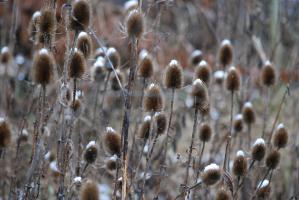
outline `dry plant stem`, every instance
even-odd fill
[[[266,95],[264,101],[264,108],[263,119],[263,123],[262,136],[260,137],[264,138],[266,133],[266,125],[268,117],[269,108],[270,96],[270,87],[267,87],[266,91]]]
[[[132,37],[131,42],[131,46],[130,65],[131,65],[129,74],[129,78],[127,88],[127,92],[125,95],[125,110],[122,127],[122,132],[121,136],[122,140],[122,167],[123,171],[122,184],[122,192],[121,199],[124,200],[126,199],[127,191],[126,193],[127,185],[127,157],[128,141],[128,137],[130,124],[130,120],[132,101],[134,83],[137,59],[137,39]]]
[[[198,165],[197,173],[195,179],[195,184],[196,184],[199,177],[200,171],[200,167],[203,154],[205,146],[205,142],[203,142],[200,154],[199,156]]]
[[[197,107],[195,108],[194,117],[193,128],[192,133],[191,140],[188,153],[188,157],[186,169],[186,173],[185,177],[184,186],[187,187],[188,183],[189,175],[189,171],[191,160],[193,147],[195,135],[197,127],[198,119],[198,113],[199,109]]]
[[[258,190],[259,190],[262,185],[264,181],[272,170],[269,168],[268,169],[266,173],[261,182],[258,183],[258,186],[255,191],[253,197],[252,195],[251,200],[255,198],[256,195]],[[270,180],[269,183],[270,185]]]
[[[282,99],[279,106],[278,111],[277,113],[273,124],[272,127],[268,141],[268,145],[271,144],[271,141],[274,130],[280,114],[282,107],[287,95],[289,92],[289,88],[288,85],[285,91]]]
[[[247,132],[248,138],[248,151],[250,149],[251,143],[251,124],[248,124],[247,131],[248,129],[248,134]],[[241,140],[243,139],[241,138],[240,138]]]
[[[110,70],[108,73],[105,81],[103,93],[100,106],[100,113],[104,112],[103,111],[103,109],[106,93],[107,93],[107,89],[111,73]]]
[[[92,122],[92,127],[94,127],[94,124],[96,120],[96,113],[98,101],[99,86],[99,85],[100,84],[96,83],[95,87],[96,85],[95,99],[93,111]]]
[[[229,170],[230,151],[231,145],[230,146],[231,142],[232,129],[233,119],[233,101],[234,93],[232,90],[231,95],[231,107],[230,120],[230,124],[229,135],[227,137],[227,142],[225,152],[225,154],[223,166],[223,170],[225,171]]]

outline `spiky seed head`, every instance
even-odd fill
[[[138,75],[143,78],[147,79],[151,77],[153,75],[154,69],[153,61],[151,55],[150,55],[147,53],[142,52],[139,54],[144,54],[139,56],[140,58],[139,64]]]
[[[211,138],[212,133],[212,129],[210,125],[207,123],[203,123],[200,125],[199,134],[199,139],[203,142],[209,142]]]
[[[253,145],[251,152],[252,160],[256,161],[260,161],[264,158],[266,151],[266,147],[265,142],[262,138],[258,138]]]
[[[183,84],[183,70],[180,64],[177,60],[171,60],[167,67],[166,68],[165,76],[164,80],[164,84],[166,88],[177,89],[181,88]]]
[[[85,149],[84,158],[85,162],[89,164],[90,164],[94,163],[97,157],[98,152],[97,147],[95,141],[90,141],[87,145]]]
[[[32,16],[29,26],[29,31],[30,39],[34,42],[36,42],[36,36],[38,32],[40,21],[41,12],[40,11],[36,11]]]
[[[194,98],[194,106],[196,109],[203,110],[207,110],[207,109],[209,106],[209,100],[208,91],[206,86],[203,82],[203,81],[199,79],[195,79],[197,80],[193,81],[192,87],[191,94]]]
[[[106,162],[106,168],[111,171],[116,170],[117,164],[117,157],[118,156],[114,155],[110,157],[109,157]]]
[[[127,13],[133,10],[138,9],[138,1],[136,0],[130,0],[126,1],[124,5],[124,9],[125,13]]]
[[[127,33],[129,37],[130,38],[134,38],[139,39],[142,35],[144,30],[144,26],[143,17],[141,13],[136,9],[131,11],[130,11],[127,18],[126,23],[126,27]]]
[[[46,9],[41,11],[41,14],[39,18],[39,27],[37,28],[38,34],[39,35],[38,38],[39,42],[45,44],[51,44],[55,35],[56,25],[56,20],[54,11],[50,9]]]
[[[222,85],[222,84],[225,79],[227,75],[227,74],[226,72],[222,70],[219,70],[215,72],[213,76],[215,80],[215,81],[218,85]]]
[[[240,87],[241,82],[240,78],[240,74],[239,73],[235,67],[230,67],[228,71],[228,73],[226,79],[226,86],[227,90],[232,91],[230,92],[237,91],[238,91]]]
[[[98,57],[96,60],[96,61],[91,68],[91,75],[92,81],[99,83],[103,81],[105,78],[105,74],[106,70],[105,65],[105,59],[102,57]]]
[[[120,156],[121,150],[121,138],[119,134],[112,128],[107,126],[104,139],[104,143],[107,151],[112,155],[115,155]]]
[[[167,127],[167,117],[165,113],[166,112],[159,112],[155,114],[154,119],[156,123],[157,133],[158,134],[160,135],[164,133]]]
[[[143,102],[143,108],[145,112],[158,112],[163,110],[164,101],[163,99],[163,95],[159,85],[157,84],[151,83],[147,89],[146,89]]]
[[[119,70],[117,68],[116,72],[117,76],[116,78],[116,76],[114,72],[111,76],[111,89],[114,91],[119,91],[121,89],[117,79],[118,76],[120,83],[122,84],[125,78],[124,79],[124,74]]]
[[[100,196],[100,195],[97,183],[91,180],[87,180],[82,186],[80,192],[80,200],[98,200]]]
[[[271,188],[269,180],[266,179],[262,182],[263,181],[259,182],[259,184],[257,186],[258,190],[257,188],[257,197],[261,199],[266,199],[270,196]]]
[[[91,10],[89,2],[86,0],[75,0],[72,6],[72,10],[71,14],[72,14],[70,22],[70,27],[75,31],[80,32],[78,31],[83,31],[87,29],[90,23],[91,14]]]
[[[216,194],[215,200],[230,200],[232,199],[231,196],[230,192],[226,189],[224,188],[222,188],[218,190]]]
[[[267,87],[269,87],[275,84],[276,78],[276,74],[275,69],[270,61],[266,61],[266,62],[263,67],[261,73],[261,80],[263,85]]]
[[[11,140],[11,131],[10,126],[6,119],[5,119],[1,117],[0,120],[0,149],[3,148],[5,148],[10,144]]]
[[[1,58],[0,56],[1,63],[6,65],[7,64],[11,61],[12,56],[10,51],[8,47],[6,46],[2,48],[1,51]]]
[[[239,115],[236,115],[234,119],[233,126],[235,132],[242,132],[243,128],[243,118],[242,114],[237,114]]]
[[[196,66],[202,61],[203,57],[202,52],[199,50],[198,49],[194,50],[191,54],[190,59],[190,63],[192,66]]]
[[[103,46],[104,47],[100,47],[96,49],[93,56],[95,60],[99,57],[103,57],[104,58],[106,54],[107,50],[107,47]]]
[[[33,78],[35,81],[35,82],[44,86],[48,85],[54,78],[54,69],[55,63],[54,65],[54,60],[53,56],[51,52],[44,48],[43,48],[36,53],[34,57],[32,70]]]
[[[87,59],[88,59],[92,53],[92,41],[90,35],[89,35],[85,32],[83,31],[79,33],[77,41],[77,49],[79,49],[83,54],[86,60]]]
[[[226,39],[222,41],[219,52],[219,61],[222,66],[225,67],[231,64],[233,59],[233,48],[231,42],[228,40]]]
[[[196,66],[195,71],[195,79],[200,79],[208,86],[210,82],[211,71],[210,67],[206,61],[203,60]]]
[[[213,163],[205,167],[203,172],[202,175],[202,180],[204,184],[209,185],[213,185],[219,181],[221,177],[221,173],[220,168],[217,164]]]
[[[284,125],[282,123],[278,125],[276,130],[274,134],[273,143],[274,146],[279,149],[279,148],[283,148],[286,147],[286,146],[288,142],[288,132]]]
[[[111,66],[111,65],[112,64],[114,68],[115,69],[119,68],[121,60],[120,62],[120,55],[118,51],[113,47],[112,47],[108,48],[108,49],[106,53],[107,57],[108,58],[110,59],[105,61],[106,64],[105,64],[108,71],[112,71],[113,70]],[[109,62],[109,60],[111,61]],[[110,63],[111,62],[111,63],[110,65]]]
[[[255,112],[254,110],[251,102],[246,102],[243,107],[242,113],[244,122],[249,125],[254,123],[255,121]]]
[[[74,102],[75,103],[71,103],[71,106],[70,106],[72,110],[75,115],[75,116],[79,116],[81,114],[82,110],[82,104],[80,99],[78,98],[76,98]]]
[[[277,167],[280,161],[280,154],[278,150],[273,150],[267,155],[266,160],[266,165],[268,168],[273,170],[274,169]]]
[[[83,53],[76,48],[70,60],[69,69],[69,77],[72,78],[82,78],[83,75],[85,71],[86,67],[86,62]]]
[[[151,117],[152,116],[149,115],[145,116],[145,117],[139,129],[139,138],[147,140],[150,134],[151,121]]]
[[[235,176],[244,176],[246,174],[247,170],[247,161],[246,159],[243,151],[238,151],[233,163],[233,168],[232,170]]]

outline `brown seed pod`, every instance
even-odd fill
[[[113,70],[110,64],[111,61],[112,66],[113,64],[114,69],[115,69],[119,68],[120,64],[120,57],[119,53],[115,48],[111,47],[107,50],[106,54],[109,59],[109,60],[106,60],[106,64],[105,65],[108,71],[112,71]],[[110,62],[108,61],[110,60]]]
[[[163,95],[159,85],[152,83],[152,85],[151,83],[147,89],[146,89],[143,102],[143,108],[145,112],[158,112],[163,110],[163,103],[164,105]]]
[[[243,118],[242,114],[237,114],[239,115],[236,115],[234,120],[233,123],[233,127],[235,132],[242,132],[243,128]]]
[[[53,40],[53,38],[55,34],[56,26],[56,22],[55,13],[50,9],[46,9],[41,11],[41,14],[39,18],[39,25],[38,29],[39,37],[39,42],[40,42],[44,44],[50,44]]]
[[[239,73],[235,67],[230,67],[228,71],[228,73],[226,79],[226,86],[227,90],[231,91],[235,91],[239,90],[241,82],[240,78],[240,74]]]
[[[273,170],[274,169],[277,167],[280,161],[280,154],[278,150],[273,150],[267,155],[266,160],[266,165],[268,168]]]
[[[183,83],[183,70],[180,64],[177,60],[171,60],[169,64],[166,69],[164,80],[164,84],[166,88],[171,89],[178,89],[182,87]]]
[[[263,85],[267,87],[274,85],[276,80],[276,75],[275,70],[271,62],[270,61],[266,61],[266,62],[263,68],[262,67],[261,76],[261,80]]]
[[[106,75],[105,60],[103,57],[98,57],[96,61],[91,68],[91,75],[92,81],[99,83],[103,81],[104,80]]]
[[[266,151],[266,147],[265,142],[262,138],[258,138],[253,145],[251,152],[252,160],[256,161],[260,161],[264,158]]]
[[[155,114],[154,119],[156,123],[157,133],[158,134],[160,135],[164,133],[167,127],[167,117],[165,113],[163,112],[159,112]]]
[[[202,180],[204,184],[209,185],[213,185],[219,181],[221,177],[221,172],[219,166],[216,164],[213,163],[205,167],[203,172],[202,175]]]
[[[11,60],[12,56],[10,51],[8,47],[7,48],[6,46],[2,48],[1,51],[1,55],[0,60],[2,64],[7,65]]]
[[[257,191],[257,197],[259,197],[261,199],[266,199],[270,196],[271,188],[269,181],[266,178],[264,181],[259,183],[257,187],[258,188]]]
[[[10,144],[11,140],[11,131],[10,127],[8,123],[4,118],[0,118],[0,150],[1,148],[5,148]]]
[[[149,115],[145,116],[143,121],[139,129],[139,138],[147,140],[150,134],[151,121],[151,117],[152,116]]]
[[[283,124],[279,124],[277,127],[277,128],[274,134],[273,143],[274,146],[279,149],[279,148],[283,148],[286,147],[286,146],[288,142],[288,132],[284,125]]]
[[[84,155],[84,159],[86,163],[90,164],[94,163],[97,157],[98,152],[97,147],[95,141],[91,141],[87,144]]]
[[[82,31],[82,32],[79,33],[77,41],[77,45],[76,45],[78,49],[82,52],[86,60],[87,59],[88,59],[92,53],[92,42],[91,38],[87,33]]]
[[[38,32],[40,21],[41,12],[40,11],[36,11],[32,16],[29,26],[29,30],[30,40],[34,42],[36,42],[37,37],[36,37]]]
[[[199,139],[203,142],[209,142],[211,138],[212,133],[212,129],[210,125],[207,123],[203,123],[200,125],[199,134]]]
[[[193,81],[191,94],[194,98],[194,107],[197,109],[202,110],[204,111],[205,109],[206,111],[209,106],[209,100],[208,91],[206,85],[199,79],[195,79],[197,80]]]
[[[235,160],[234,158],[233,166],[232,170],[235,176],[244,176],[246,174],[247,170],[247,161],[246,159],[243,151],[238,151]]]
[[[251,103],[252,102],[246,102],[244,105],[242,112],[244,122],[247,124],[253,124],[255,121],[255,110],[254,112],[253,107]]]
[[[117,133],[116,133],[114,129],[110,127],[108,127],[107,126],[105,136],[104,138],[104,142],[106,149],[111,155],[115,155],[120,156],[121,150],[121,136]]]
[[[97,183],[91,180],[87,180],[82,186],[80,193],[80,200],[98,200],[100,196],[100,195]]]
[[[207,63],[207,62],[203,60],[199,63],[200,64],[196,66],[195,71],[195,77],[193,78],[197,79],[200,79],[208,86],[210,82],[211,71],[210,67]]]
[[[233,48],[230,41],[226,39],[227,40],[223,40],[220,47],[219,54],[219,61],[222,66],[225,67],[231,64],[233,59]]]
[[[83,75],[85,71],[86,67],[86,62],[83,53],[76,48],[70,60],[69,69],[69,77],[72,78],[82,78]]]
[[[143,18],[142,14],[136,9],[131,11],[130,12],[127,18],[126,23],[126,27],[127,33],[130,38],[135,38],[137,39],[141,37],[143,33],[144,29],[144,25]]]
[[[117,156],[113,155],[115,156],[108,157],[110,158],[107,160],[105,166],[106,164],[106,169],[111,171],[116,170],[117,164]]]
[[[199,50],[194,50],[191,55],[190,58],[190,65],[195,66],[196,66],[202,61],[203,57],[202,52]]]
[[[71,11],[72,16],[70,22],[70,27],[75,31],[80,32],[78,31],[83,31],[87,29],[89,25],[91,16],[91,10],[89,2],[86,0],[75,0],[72,6],[72,13]]]
[[[114,91],[119,91],[121,89],[116,77],[116,76],[114,72],[111,76],[111,89]],[[122,84],[125,78],[124,79],[124,74],[119,70],[117,68],[116,73],[117,75],[121,84]]]
[[[231,197],[231,195],[227,189],[223,188],[222,188],[218,190],[216,194],[215,200],[229,200],[233,199]]]
[[[79,116],[81,114],[82,110],[82,104],[80,99],[78,98],[76,98],[74,102],[74,103],[71,104],[71,108],[73,111],[75,115],[75,116]]]
[[[47,85],[54,79],[54,59],[52,53],[47,50],[48,49],[43,48],[36,53],[34,57],[32,69],[33,79],[34,79],[36,83],[40,84],[45,87]]]
[[[152,57],[151,57],[145,50],[140,52],[139,59],[140,60],[139,63],[138,75],[143,78],[147,79],[151,77],[153,75],[154,69]]]

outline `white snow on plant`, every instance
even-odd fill
[[[269,180],[265,179],[264,181],[260,181],[258,185],[258,188],[263,188],[268,186],[269,184]]]
[[[265,145],[265,143],[264,139],[260,138],[259,138],[255,141],[254,146],[259,145]]]
[[[90,148],[91,147],[96,145],[96,142],[95,141],[91,141],[86,145],[86,149]]]
[[[250,102],[246,102],[244,105],[244,107],[251,108],[253,107],[252,103]]]
[[[240,151],[237,151],[237,156],[241,156],[244,157],[245,155],[243,151],[242,150],[238,150]]]
[[[213,163],[209,165],[208,165],[204,168],[204,172],[206,172],[212,170],[219,170],[219,166],[217,164]]]
[[[174,59],[172,59],[169,64],[171,66],[178,65],[178,61]]]

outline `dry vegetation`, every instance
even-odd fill
[[[152,0],[128,1],[64,0],[30,1],[12,0],[0,2],[1,26],[0,89],[0,199],[79,199],[83,200],[132,199],[191,199],[242,200],[265,199],[299,199],[299,158],[298,119],[298,54],[298,1],[216,0],[188,1]]]

